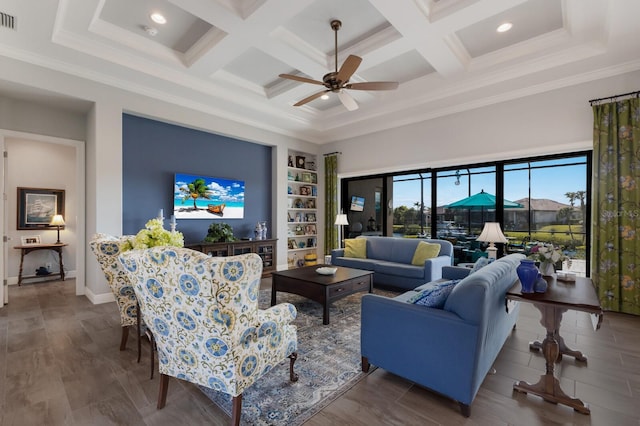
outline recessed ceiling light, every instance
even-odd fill
[[[324,94],[319,97],[323,100],[325,100],[329,99],[329,95],[328,94]]]
[[[162,14],[158,13],[152,13],[150,16],[151,20],[158,24],[165,24],[167,21],[165,17]]]
[[[497,32],[501,33],[509,31],[512,27],[513,25],[509,21],[498,26],[496,30]]]

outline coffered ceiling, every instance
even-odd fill
[[[246,124],[317,143],[323,143],[355,136],[640,69],[640,1],[634,0],[57,0],[3,0],[0,4],[4,26],[0,27],[0,55],[6,56],[162,100],[172,102]],[[326,101],[318,98],[298,108],[292,104],[323,89],[322,86],[278,78],[281,72],[318,80],[334,69],[334,33],[329,23],[336,18],[343,22],[338,34],[338,68],[349,54],[364,59],[349,82],[399,81],[398,90],[386,91],[348,90],[360,108],[349,112],[333,92]],[[19,97],[36,97],[31,88],[0,81],[0,95]],[[81,108],[87,105],[51,92],[41,99]],[[149,16],[158,11],[166,17],[166,24],[155,24]],[[507,21],[514,25],[510,31],[498,34],[496,28]]]

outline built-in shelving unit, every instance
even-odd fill
[[[318,180],[316,156],[311,154],[289,150],[288,156],[288,173],[287,188],[288,198],[287,221],[287,240],[288,246],[287,257],[289,269],[305,265],[305,255],[308,263],[313,262],[312,258],[317,257],[317,237],[319,230],[317,225],[318,221],[317,212]]]

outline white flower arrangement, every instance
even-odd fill
[[[561,261],[571,261],[564,253],[560,248],[556,248],[553,244],[541,244],[539,243],[531,248],[530,254],[527,258],[543,263],[548,262],[554,264],[554,265]]]
[[[136,235],[136,236],[129,240],[122,249],[124,251],[134,249],[144,249],[152,247],[163,246],[184,247],[184,237],[182,233],[178,231],[168,231],[164,229],[162,220],[155,218],[150,220],[145,224],[145,228],[140,230]]]

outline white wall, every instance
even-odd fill
[[[323,152],[340,151],[339,166],[339,177],[361,176],[376,173],[475,163],[487,161],[592,149],[592,111],[588,101],[595,98],[630,92],[640,88],[640,71],[609,78],[471,110],[378,133],[357,137],[322,146]]]
[[[62,250],[65,270],[71,276],[75,275],[77,243],[77,227],[76,218],[78,214],[76,210],[78,192],[76,186],[76,149],[71,146],[13,137],[5,137],[5,145],[8,156],[8,164],[5,177],[5,184],[7,197],[6,206],[8,225],[7,235],[10,239],[9,246],[7,270],[10,284],[17,283],[20,260],[20,251],[12,248],[20,243],[21,237],[39,235],[42,243],[54,243],[57,238],[57,231],[53,229],[27,230],[17,230],[17,187],[23,187],[65,190],[65,229],[60,231],[61,241],[70,244]],[[57,254],[51,251],[42,250],[31,253],[24,257],[23,275],[33,275],[38,267],[51,263],[53,272],[59,271]]]

